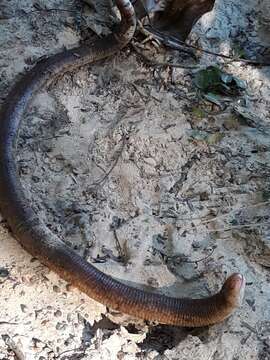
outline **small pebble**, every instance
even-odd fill
[[[199,241],[195,241],[192,243],[192,247],[196,249],[197,249],[201,248],[201,243]]]
[[[64,322],[58,322],[56,325],[56,330],[65,330],[67,328],[67,324]]]
[[[56,285],[53,286],[53,291],[57,293],[60,293],[60,288]]]
[[[9,276],[9,272],[8,269],[4,268],[0,268],[0,278],[4,278]]]
[[[61,317],[62,316],[62,312],[59,310],[58,310],[54,312],[54,316],[57,317]]]
[[[25,313],[27,312],[27,306],[23,304],[20,304],[21,310],[24,314]]]

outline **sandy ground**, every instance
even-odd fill
[[[3,219],[0,231],[0,302],[0,359],[216,359],[270,359],[270,243],[269,202],[270,149],[269,124],[270,94],[269,67],[251,67],[198,52],[196,62],[186,55],[160,50],[156,54],[152,43],[145,44],[146,55],[161,61],[168,55],[176,64],[196,65],[197,69],[175,68],[156,68],[146,65],[131,46],[114,58],[63,77],[36,96],[25,118],[18,143],[18,166],[27,196],[46,223],[68,244],[103,271],[141,288],[152,287],[165,294],[176,296],[204,296],[219,289],[228,273],[240,272],[246,277],[247,285],[243,306],[228,320],[211,328],[183,329],[144,323],[110,311],[70,286],[22,250],[10,234]],[[68,1],[2,1],[0,13],[0,87],[2,100],[18,75],[38,58],[75,45],[86,31],[86,24],[81,16],[81,8]],[[242,50],[248,57],[267,53],[270,15],[268,1],[217,0],[214,12],[203,17],[192,33],[190,41],[204,48],[229,54]],[[245,81],[248,87],[240,95],[226,98],[226,109],[221,111],[201,100],[193,83],[194,76],[198,69],[214,64]],[[47,9],[69,9],[73,12],[40,11],[46,2]],[[102,24],[96,21],[95,30],[102,29]]]

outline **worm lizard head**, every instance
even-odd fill
[[[245,280],[244,276],[238,273],[234,273],[226,280],[222,288],[222,293],[225,294],[225,297],[227,301],[231,306],[236,308],[237,307],[241,306],[244,295],[245,287]]]

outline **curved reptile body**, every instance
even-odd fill
[[[162,323],[193,327],[213,324],[221,321],[228,317],[240,304],[244,289],[245,281],[241,274],[233,274],[225,283],[219,293],[205,299],[181,299],[148,292],[128,286],[103,273],[79,256],[53,233],[48,228],[30,206],[25,196],[20,181],[14,156],[19,128],[21,120],[34,94],[43,86],[47,85],[59,75],[77,68],[86,64],[92,63],[114,54],[128,43],[132,37],[135,29],[136,23],[133,7],[128,0],[117,0],[116,3],[120,11],[122,20],[117,32],[95,42],[90,46],[83,45],[42,60],[37,64],[17,82],[7,97],[0,114],[1,127],[0,136],[0,205],[2,214],[7,221],[14,235],[19,242],[30,254],[55,271],[63,278],[84,292],[90,297],[108,306],[133,316]]]

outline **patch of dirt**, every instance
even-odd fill
[[[135,40],[137,51],[130,46],[113,58],[66,75],[36,96],[25,117],[19,138],[17,156],[21,179],[29,200],[47,225],[79,253],[104,272],[140,288],[153,288],[167,295],[200,297],[216,291],[230,272],[241,272],[248,281],[243,306],[225,322],[207,329],[180,329],[137,321],[109,310],[72,288],[52,272],[26,254],[8,232],[3,223],[0,229],[0,301],[0,359],[175,359],[266,359],[270,357],[269,295],[270,241],[269,200],[270,150],[269,123],[270,95],[269,68],[255,67],[198,52],[196,62],[186,54],[160,49],[157,53],[151,41],[142,48],[139,34]],[[2,100],[18,75],[42,56],[48,55],[77,43],[86,26],[81,14],[82,6],[64,1],[4,1],[0,13],[0,71]],[[267,27],[267,17],[253,1],[219,0],[212,13],[205,15],[196,26],[189,39],[191,43],[212,51],[253,57],[257,54],[263,57],[267,50],[267,38],[263,35],[262,24]],[[247,88],[238,96],[227,97],[225,110],[203,99],[192,81],[198,70],[213,64],[247,82]],[[138,47],[155,61],[168,57],[175,63],[189,65],[188,68],[148,66],[138,53]],[[70,11],[52,11],[57,8]],[[262,0],[259,5],[266,6]]]

